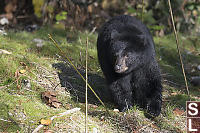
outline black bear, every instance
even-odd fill
[[[120,111],[124,111],[132,106],[136,104],[143,108],[147,110],[147,114],[150,114],[150,116],[157,116],[161,113],[162,97],[162,90],[160,70],[159,69],[158,64],[155,58],[155,53],[154,42],[152,37],[149,31],[145,25],[140,21],[134,17],[126,15],[122,15],[113,18],[104,24],[100,30],[98,37],[97,44],[97,49],[99,62],[104,75],[107,81],[108,87],[110,90],[113,97],[114,102],[118,105]]]

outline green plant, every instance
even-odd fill
[[[57,22],[55,23],[59,24],[60,21],[65,20],[66,20],[67,16],[66,17],[67,13],[66,11],[63,11],[59,13],[56,15],[56,20]]]

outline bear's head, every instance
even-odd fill
[[[137,69],[143,65],[144,63],[144,58],[146,58],[145,61],[148,57],[148,52],[145,52],[148,46],[146,44],[146,37],[145,39],[144,35],[138,34],[140,35],[132,35],[124,33],[119,33],[116,31],[114,31],[114,33],[110,35],[112,39],[110,47],[111,49],[111,55],[109,56],[112,63],[113,68],[116,73],[125,74]]]

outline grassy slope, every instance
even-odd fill
[[[68,116],[55,119],[52,124],[44,128],[58,132],[71,131],[76,131],[80,132],[84,131],[84,104],[82,103],[84,98],[84,83],[73,70],[68,63],[64,63],[62,58],[57,55],[58,51],[48,39],[47,34],[51,33],[55,39],[59,42],[61,48],[77,67],[79,69],[84,73],[85,59],[84,60],[86,36],[89,36],[89,62],[88,66],[91,77],[91,83],[97,92],[105,87],[100,68],[98,64],[96,52],[96,39],[97,35],[86,32],[71,31],[69,30],[66,32],[57,27],[44,27],[34,33],[20,32],[16,32],[10,31],[7,36],[0,36],[0,48],[13,53],[9,55],[4,54],[0,55],[0,132],[16,132],[17,130],[21,132],[29,132],[36,128],[42,118],[49,118],[59,113],[71,108],[78,107],[82,108],[80,112]],[[189,99],[185,93],[184,82],[176,49],[174,37],[171,35],[161,38],[155,38],[157,57],[162,70],[164,91],[164,104],[162,114],[157,118],[153,120],[145,118],[142,111],[136,107],[126,112],[126,114],[113,112],[113,105],[106,102],[106,104],[111,112],[111,117],[107,116],[104,109],[92,95],[89,95],[90,100],[89,117],[89,129],[91,130],[95,127],[101,132],[110,132],[117,131],[117,126],[122,132],[135,130],[141,132],[146,131],[165,132],[163,131],[181,132],[185,132],[185,113],[182,115],[177,115],[174,112],[174,108],[185,112],[185,101]],[[196,64],[200,64],[200,58],[196,55],[200,53],[200,48],[187,39],[181,38],[182,47],[193,53],[187,54],[183,51],[183,58],[187,68],[186,70],[188,77],[200,74],[196,71],[191,73],[191,71]],[[62,107],[59,109],[55,109],[51,108],[44,103],[41,98],[41,92],[56,89],[58,100],[62,102]],[[189,83],[190,92],[194,100],[199,100],[199,88],[192,87]],[[35,38],[39,38],[45,40],[43,48],[37,48],[34,42],[32,40]],[[15,71],[25,69],[26,72],[20,75],[19,82],[20,87],[17,87]],[[31,84],[31,88],[26,88],[23,83],[24,79],[29,80]],[[58,86],[62,79],[74,87],[64,86],[62,83]],[[65,69],[60,69],[63,64],[65,64]],[[66,43],[66,35],[68,40]]]

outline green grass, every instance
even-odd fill
[[[94,72],[99,69],[98,65],[98,61],[96,59],[96,35],[91,35],[87,32],[78,32],[70,31],[67,33],[61,29],[47,27],[43,27],[35,33],[30,33],[22,31],[18,32],[10,31],[7,36],[0,36],[0,49],[4,49],[13,53],[9,55],[4,54],[0,55],[0,86],[2,87],[0,90],[0,104],[2,104],[2,110],[0,113],[1,118],[0,123],[0,132],[16,132],[17,130],[21,132],[29,132],[36,128],[42,118],[48,118],[66,110],[75,107],[80,107],[83,109],[85,107],[78,103],[73,101],[67,92],[62,92],[57,96],[59,100],[63,105],[63,107],[59,109],[53,109],[48,106],[42,101],[41,96],[41,92],[45,91],[47,88],[39,86],[34,82],[32,80],[40,80],[38,76],[42,72],[36,67],[41,66],[50,71],[56,71],[52,66],[52,64],[60,62],[57,55],[59,52],[58,50],[48,38],[47,34],[52,34],[54,38],[58,41],[59,45],[66,54],[79,69],[82,68],[85,63],[85,46],[86,38],[89,37],[89,61],[91,62],[88,66],[90,72]],[[35,38],[39,38],[44,40],[44,46],[40,49],[36,47],[35,43],[32,40]],[[31,88],[27,89],[29,90],[24,89],[23,83],[22,83],[25,78],[31,80]],[[21,88],[17,87],[17,82],[16,71],[25,69],[27,71],[23,74],[21,74],[18,80],[20,87]],[[90,130],[98,124],[94,125],[94,119],[90,122]],[[60,123],[65,122],[67,118],[60,118],[55,121],[59,121]],[[84,123],[84,113],[80,112],[80,117],[83,117],[80,123]],[[76,79],[78,80],[74,80],[75,83],[82,85],[80,79]],[[20,120],[20,114],[24,115],[25,119]],[[54,122],[48,127],[54,129]],[[70,38],[70,35],[76,36],[81,38]],[[69,34],[68,38],[69,42],[66,39],[66,34]],[[25,63],[26,65],[25,67],[20,63]],[[50,80],[54,81],[54,78],[49,78]],[[84,129],[84,126],[79,126],[83,129]]]
[[[59,51],[48,38],[47,34],[52,34],[54,39],[56,40],[61,48],[72,61],[75,66],[84,74],[85,64],[85,50],[87,36],[89,39],[89,49],[88,68],[91,79],[90,83],[97,93],[100,92],[104,92],[105,84],[97,59],[96,46],[97,33],[93,33],[91,34],[87,31],[82,32],[69,29],[65,31],[57,25],[53,26],[54,27],[45,26],[33,33],[29,33],[24,31],[9,31],[7,36],[0,36],[0,48],[13,53],[11,55],[1,54],[0,57],[0,120],[0,132],[28,132],[32,131],[39,125],[42,118],[49,118],[59,113],[71,108],[77,107],[81,107],[81,112],[64,117],[56,118],[51,125],[44,127],[57,132],[61,126],[62,131],[69,131],[68,129],[79,132],[84,131],[84,90],[85,84],[69,64],[63,62],[63,58],[58,56]],[[164,99],[162,113],[158,118],[152,120],[145,117],[142,110],[135,106],[125,113],[111,111],[116,107],[105,99],[106,105],[111,113],[111,118],[107,116],[105,110],[94,97],[92,93],[89,90],[89,101],[98,106],[89,108],[89,126],[91,132],[94,127],[103,132],[109,132],[116,131],[118,125],[122,131],[144,130],[141,128],[148,124],[150,128],[155,128],[160,131],[165,130],[177,132],[180,131],[184,131],[183,123],[179,123],[178,121],[182,122],[186,121],[184,117],[175,115],[173,112],[175,108],[179,108],[185,110],[185,102],[189,99],[185,92],[184,81],[179,59],[177,52],[174,36],[172,35],[168,35],[164,37],[156,37],[154,38],[156,46],[157,59],[162,71],[163,83],[163,89]],[[180,35],[181,49],[185,66],[190,67],[185,71],[189,80],[191,76],[199,75],[200,72],[196,71],[195,73],[191,72],[193,64],[200,63],[200,59],[198,55],[200,52],[200,46],[198,45],[194,45],[194,39],[199,45],[199,40],[194,38],[190,39],[185,39],[184,35]],[[51,108],[44,103],[41,98],[41,92],[49,89],[56,90],[58,100],[62,103],[62,107],[58,109]],[[195,87],[189,84],[190,93],[193,100],[200,96],[199,88]],[[41,48],[37,48],[35,43],[32,40],[36,38],[44,39],[44,46]],[[23,83],[24,80],[29,80],[31,83],[31,88],[27,89]],[[63,85],[55,86],[61,82],[68,83],[67,90],[62,88]],[[15,73],[20,70],[27,70],[17,78]],[[127,122],[133,124],[128,128],[124,128],[127,126]],[[192,54],[186,54],[185,50],[190,51]],[[60,81],[55,78],[58,73]],[[77,102],[77,96],[82,96],[82,101],[80,97]],[[79,126],[76,129],[73,125]],[[64,67],[64,70],[58,67]],[[17,87],[17,79],[19,86]],[[71,83],[73,87],[69,87]],[[63,82],[60,80],[64,78]],[[55,68],[56,64],[58,68]],[[107,93],[105,89],[105,94]]]
[[[171,35],[166,36],[161,38],[155,38],[155,42],[157,45],[156,44],[157,58],[158,60],[163,74],[168,74],[168,76],[164,76],[164,78],[177,84],[176,89],[180,91],[186,92],[184,89],[185,83],[182,72],[181,65],[179,58],[178,52],[177,52],[175,40],[173,36]],[[183,61],[185,68],[190,68],[189,70],[187,69],[185,70],[187,77],[188,81],[190,81],[191,76],[198,76],[200,73],[199,71],[195,71],[195,73],[191,72],[193,63],[194,64],[198,64],[200,62],[200,58],[198,57],[197,53],[200,53],[200,51],[198,50],[200,46],[198,46],[198,48],[193,45],[191,41],[187,40],[181,40],[180,43],[180,48]],[[199,96],[200,93],[195,90],[197,89],[189,84],[189,87],[193,96]],[[186,50],[191,52],[191,54],[188,54],[184,51]],[[196,49],[195,51],[190,51],[193,50]],[[182,38],[181,36],[180,39]]]

